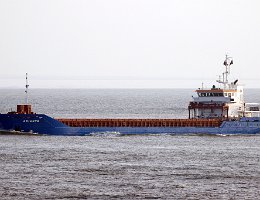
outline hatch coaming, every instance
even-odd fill
[[[216,119],[209,119],[211,120],[205,119],[67,119],[59,118],[54,119],[62,123],[67,126],[72,127],[218,127],[222,124],[222,120]]]

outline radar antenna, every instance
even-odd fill
[[[26,90],[25,89],[26,97],[26,104],[28,104],[28,90],[29,86],[28,81],[28,73],[26,73],[26,86],[25,84]]]

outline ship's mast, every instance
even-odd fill
[[[222,81],[220,77],[218,81],[217,79],[217,82],[223,84],[225,90],[228,86],[228,76],[230,73],[230,65],[233,64],[233,60],[231,56],[230,58],[227,54],[225,60],[223,64],[225,65],[225,70],[222,74],[223,79]]]
[[[28,90],[29,86],[28,81],[28,73],[26,73],[26,86],[25,84],[26,90],[25,89],[26,97],[26,106],[28,103]]]

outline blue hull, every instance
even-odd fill
[[[224,121],[220,127],[71,127],[67,126],[60,122],[54,119],[43,114],[0,114],[0,130],[5,131],[12,131],[14,130],[22,132],[28,132],[47,135],[81,136],[88,135],[97,133],[101,133],[112,132],[119,133],[123,135],[134,134],[260,134],[260,118],[242,118],[238,121]]]

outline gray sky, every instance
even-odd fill
[[[118,88],[180,88],[184,87],[195,88],[200,87],[202,81],[206,85],[211,86],[224,69],[223,63],[225,54],[229,53],[234,59],[234,65],[232,65],[232,80],[237,78],[248,87],[260,87],[260,0],[255,0],[0,0],[0,87],[24,87],[24,76],[27,71],[29,75],[31,88],[49,87],[54,88]]]

